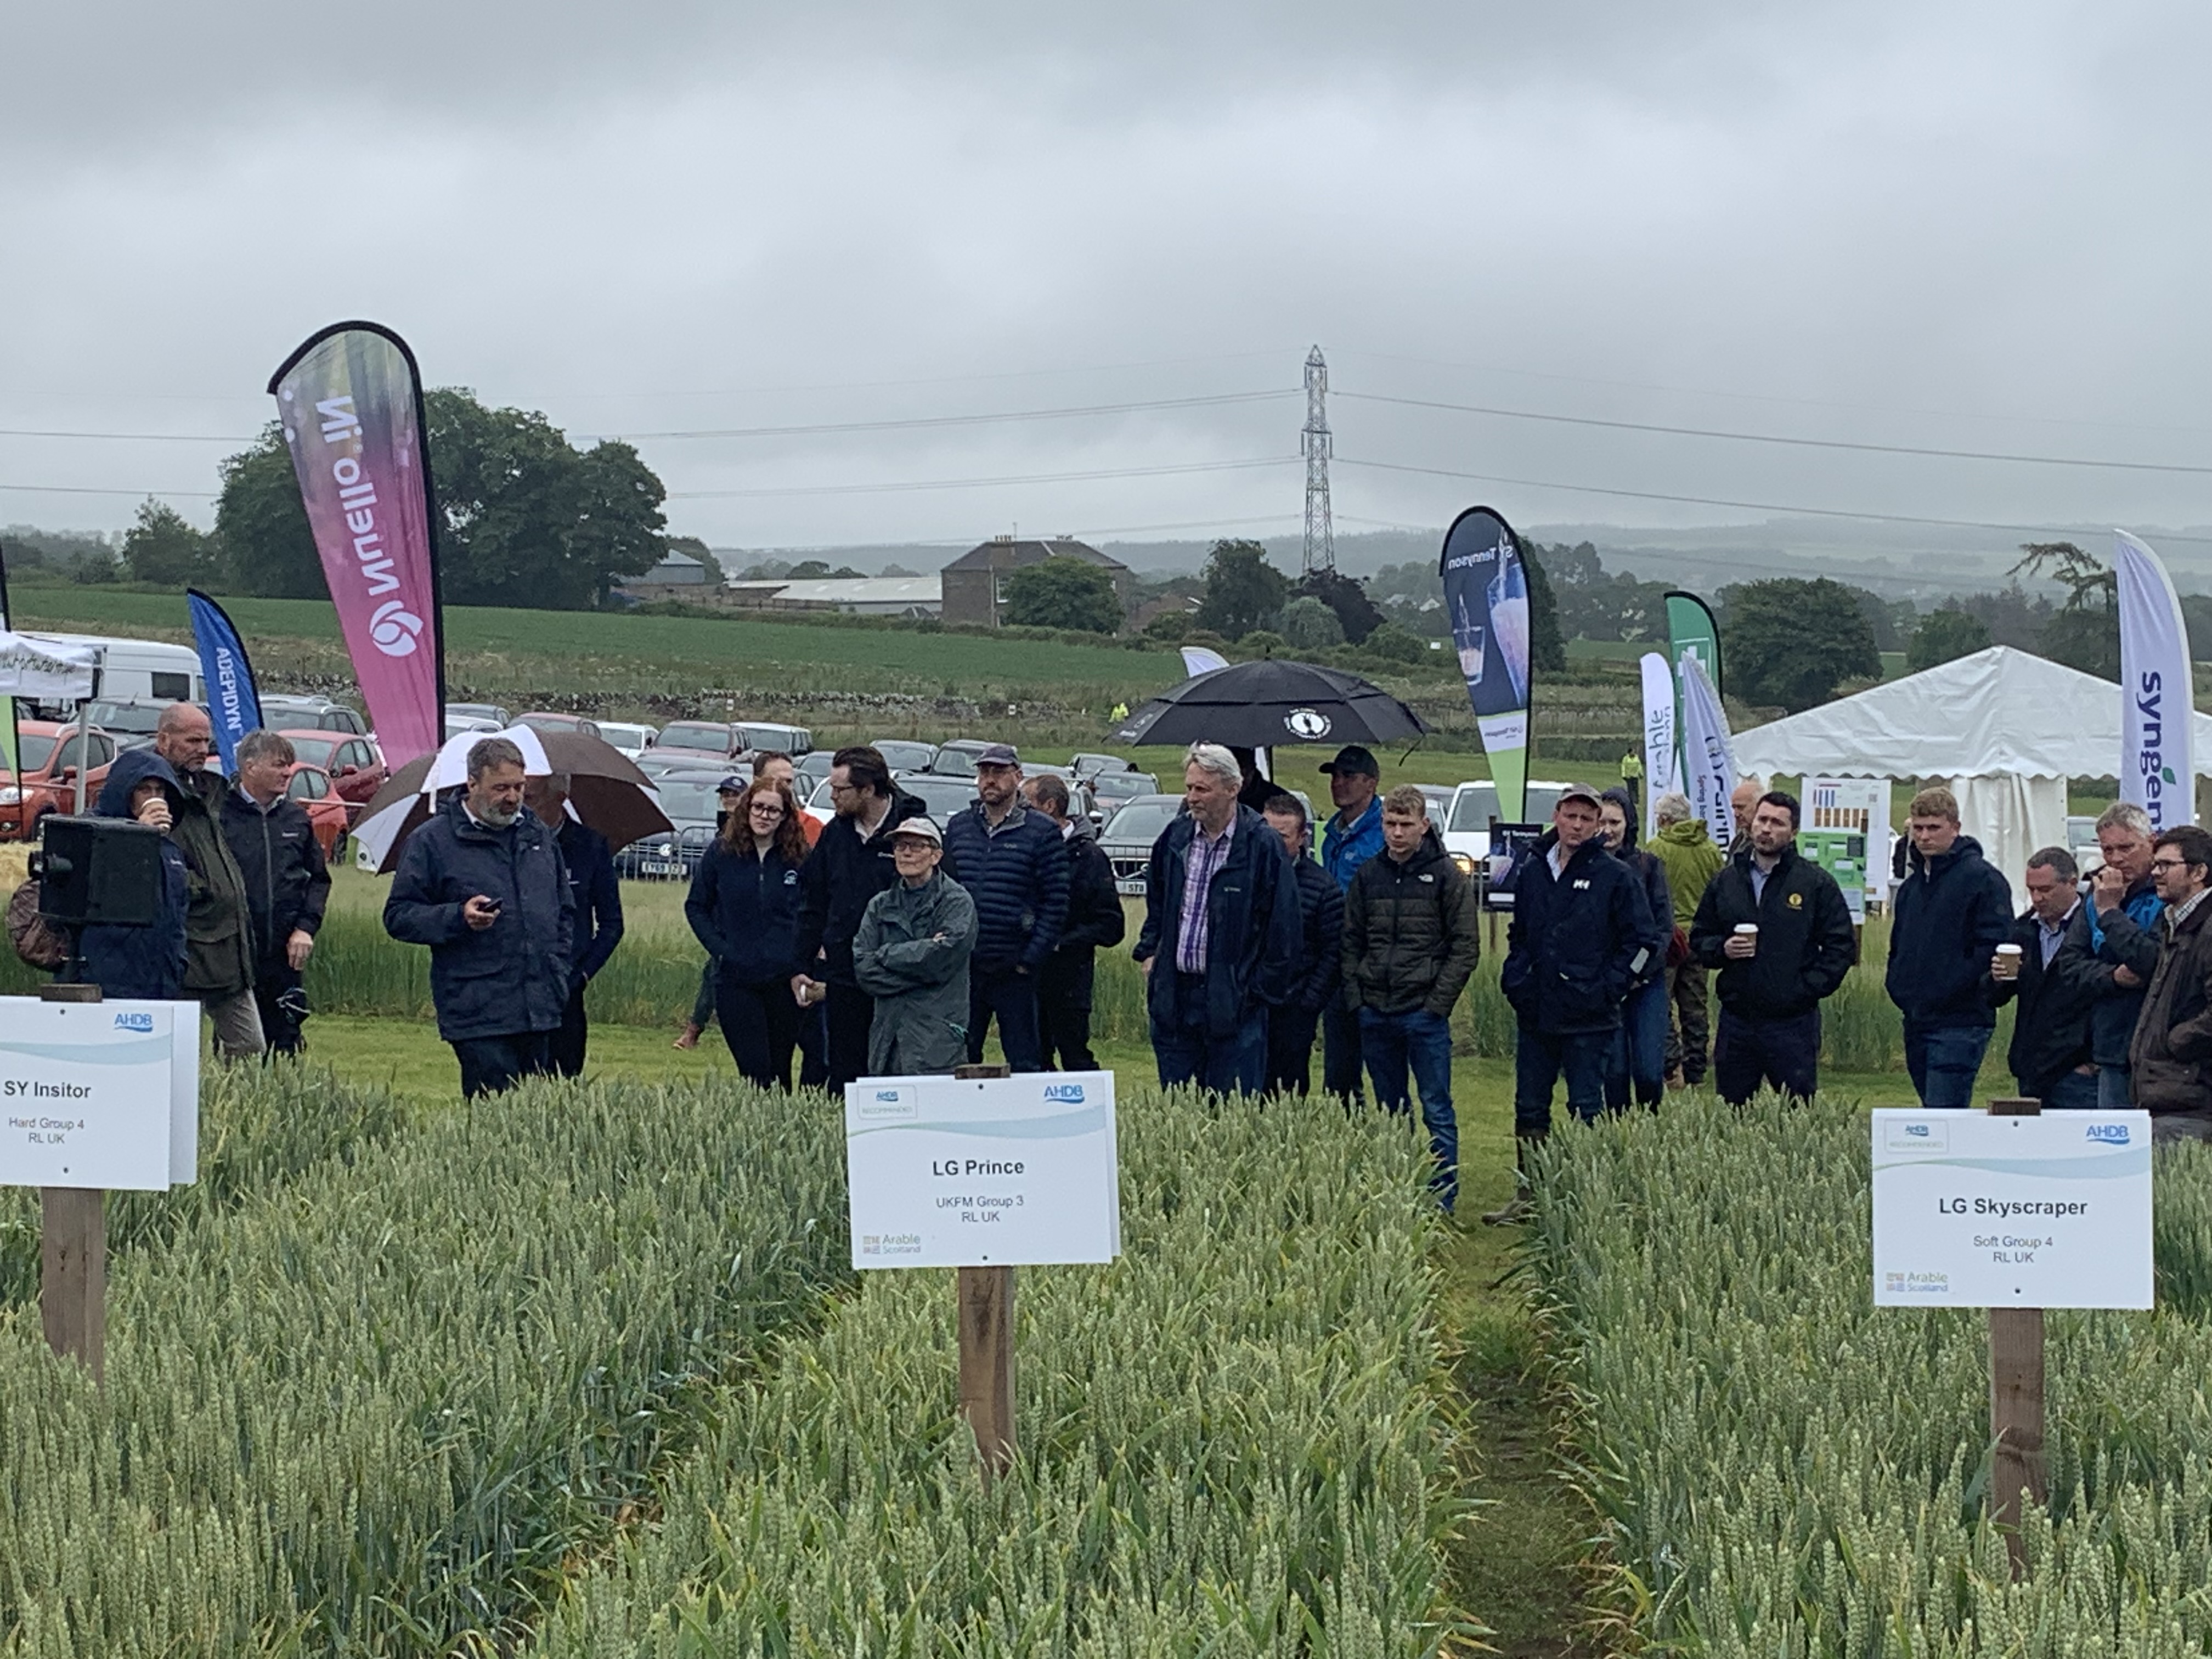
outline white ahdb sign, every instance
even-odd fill
[[[1113,1073],[1097,1072],[1027,1073],[1003,1079],[960,1079],[940,1076],[862,1079],[847,1087],[846,1115],[853,1265],[856,1269],[1103,1263],[1117,1258],[1121,1246]]]
[[[197,1174],[199,1009],[197,1003],[123,1000],[60,1004],[10,996],[0,999],[0,1185],[156,1190],[193,1182]]]
[[[2141,1111],[2059,1111],[2033,1116],[2001,1116],[1968,1110],[1876,1109],[1872,1115],[1874,1301],[1877,1306],[2148,1309],[2154,1304],[2150,1115]]]

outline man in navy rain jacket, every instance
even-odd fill
[[[1907,1068],[1923,1106],[1932,1109],[1967,1107],[1996,1021],[1987,973],[1996,946],[2012,937],[2011,887],[2001,872],[1985,861],[1978,842],[1961,834],[1956,799],[1948,789],[1938,787],[1920,790],[1908,809],[1909,839],[1899,846],[1886,989],[1903,1015]]]
[[[182,1000],[187,955],[186,920],[190,900],[187,862],[169,832],[183,806],[182,788],[172,766],[149,748],[123,751],[111,766],[94,809],[94,817],[134,819],[161,831],[161,890],[156,915],[151,926],[100,925],[82,930],[82,982],[98,984],[107,999]]]
[[[1071,866],[1060,827],[1048,816],[1023,805],[1018,793],[1022,775],[1018,752],[1007,744],[992,744],[976,755],[976,805],[952,817],[942,835],[946,855],[975,908],[979,932],[969,962],[969,1016],[966,1037],[970,1064],[981,1060],[987,1028],[995,1014],[1006,1061],[1016,1073],[1046,1070],[1039,1021],[1037,982],[1058,944],[1066,920]]]
[[[1296,880],[1280,840],[1260,814],[1237,803],[1243,777],[1234,756],[1222,745],[1198,743],[1187,752],[1184,812],[1170,823],[1153,844],[1148,868],[1146,916],[1133,956],[1145,968],[1151,1036],[1163,1086],[1194,1083],[1211,1092],[1257,1094],[1263,1086],[1267,1054],[1267,1010],[1291,995],[1300,954],[1300,915]]]
[[[467,787],[409,837],[383,911],[386,928],[393,939],[431,947],[431,987],[441,1035],[456,1051],[465,1098],[506,1090],[524,1075],[549,1070],[550,1040],[562,1024],[573,975],[574,901],[555,835],[525,805],[524,757],[512,740],[489,737],[470,749]]]
[[[1528,1149],[1549,1134],[1553,1089],[1564,1071],[1569,1109],[1587,1121],[1602,1111],[1605,1069],[1626,994],[1646,968],[1659,935],[1638,878],[1599,839],[1601,799],[1596,791],[1578,784],[1563,788],[1553,811],[1553,827],[1540,840],[1515,878],[1507,956],[1500,975],[1503,991],[1517,1016],[1515,1127],[1519,1166],[1525,1171]],[[1491,1224],[1509,1224],[1523,1218],[1528,1200],[1519,1194],[1506,1206],[1483,1217]]]
[[[571,945],[571,983],[562,1024],[550,1041],[551,1069],[563,1078],[580,1076],[587,1053],[588,1025],[585,1006],[586,986],[609,961],[624,933],[623,906],[612,854],[605,838],[568,812],[568,778],[566,774],[530,780],[525,797],[533,814],[543,823],[554,827],[574,906]]]

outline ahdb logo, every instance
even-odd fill
[[[116,1013],[112,1028],[149,1034],[155,1030],[154,1018],[149,1012],[127,1012]]]
[[[1921,1139],[1925,1139],[1930,1137],[1930,1125],[1916,1123],[1905,1126],[1905,1131],[1907,1135]]]
[[[2086,1139],[2091,1142],[2125,1146],[2130,1140],[2130,1128],[2125,1123],[2092,1123],[2087,1127]]]
[[[1085,1098],[1083,1085],[1071,1084],[1048,1085],[1043,1091],[1043,1098],[1047,1103],[1082,1103]]]
[[[876,1100],[880,1103],[898,1103],[901,1099],[900,1091],[895,1089],[879,1089],[875,1095]]]

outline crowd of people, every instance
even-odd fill
[[[1111,870],[1057,775],[1025,776],[1017,750],[1000,744],[977,756],[975,803],[939,825],[870,745],[836,751],[826,826],[800,811],[792,761],[772,754],[722,782],[720,820],[684,904],[708,961],[682,1047],[716,1021],[740,1073],[766,1087],[842,1086],[862,1076],[937,1072],[981,1060],[991,1029],[1013,1070],[1089,1069],[1096,953],[1123,943],[1126,921]],[[1478,963],[1480,891],[1441,845],[1417,787],[1382,790],[1375,755],[1348,744],[1322,766],[1333,805],[1317,851],[1306,805],[1227,747],[1197,743],[1184,755],[1184,806],[1152,847],[1135,957],[1159,1081],[1224,1093],[1307,1092],[1317,1044],[1326,1092],[1407,1114],[1418,1101],[1447,1209],[1458,1185],[1449,1017]],[[1550,1130],[1555,1096],[1586,1121],[1705,1082],[1735,1104],[1764,1087],[1808,1097],[1818,1088],[1822,1009],[1858,958],[1857,927],[1835,879],[1797,851],[1798,801],[1751,778],[1735,792],[1733,848],[1724,854],[1678,793],[1656,799],[1650,846],[1638,846],[1638,805],[1625,790],[1565,786],[1541,839],[1500,883],[1511,908],[1500,987],[1517,1023],[1513,1116],[1522,1163]],[[2054,1108],[2142,1106],[2161,1141],[2212,1138],[2212,834],[2191,825],[2155,833],[2141,807],[2116,804],[2096,820],[2100,865],[2087,882],[2067,849],[2045,847],[2027,860],[2023,915],[1942,787],[1917,793],[1897,854],[1885,988],[1901,1015],[1907,1071],[1924,1106],[1968,1106],[2002,1005],[2019,1004],[2008,1060],[2020,1091]],[[584,992],[623,937],[622,899],[607,842],[567,810],[567,779],[529,775],[513,741],[488,737],[469,752],[466,779],[404,845],[383,915],[392,937],[429,947],[436,1020],[471,1097],[539,1072],[578,1075],[588,1048]],[[231,780],[208,768],[208,715],[182,703],[165,710],[152,747],[117,757],[94,810],[162,830],[164,904],[153,928],[88,927],[81,939],[86,973],[111,995],[200,1000],[224,1058],[297,1050],[307,1006],[301,989],[331,884],[307,814],[284,791],[295,756],[278,733],[249,733]]]

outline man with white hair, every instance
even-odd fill
[[[1162,1085],[1195,1084],[1211,1092],[1257,1094],[1263,1088],[1267,1056],[1267,1011],[1292,994],[1302,944],[1301,916],[1294,875],[1280,838],[1259,813],[1238,803],[1243,776],[1235,757],[1221,744],[1195,744],[1186,752],[1185,811],[1169,824],[1154,842],[1149,862],[1146,918],[1133,954],[1146,973],[1151,1035]]]
[[[2077,996],[2089,1000],[2092,1060],[2098,1070],[2098,1107],[2123,1110],[2133,1104],[2130,1044],[2160,951],[2160,919],[2165,908],[2153,872],[2153,828],[2142,806],[2121,801],[2106,809],[2096,820],[2095,830],[2102,862],[2092,879],[2087,901],[2075,913],[2051,969]]]
[[[1767,792],[1765,781],[1757,774],[1743,776],[1729,797],[1735,828],[1731,845],[1732,853],[1748,842],[1753,813],[1759,801]]]
[[[1695,815],[1686,795],[1678,791],[1662,794],[1654,803],[1655,833],[1646,848],[1666,869],[1672,910],[1671,929],[1685,938],[1704,892],[1725,864],[1725,856],[1713,842],[1705,822]],[[1709,1056],[1709,1036],[1707,969],[1685,949],[1672,949],[1671,936],[1667,975],[1673,1018],[1665,1066],[1671,1082],[1694,1088],[1705,1080]]]

